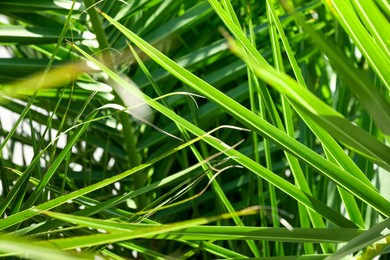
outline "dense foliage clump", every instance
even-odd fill
[[[0,257],[13,256],[30,259],[72,259],[85,258],[140,259],[231,259],[273,257],[277,259],[294,259],[301,256],[310,259],[370,259],[379,256],[384,260],[389,253],[390,199],[389,186],[390,156],[389,138],[390,134],[390,7],[386,1],[333,0],[327,1],[249,1],[143,0],[139,1],[49,0],[34,1],[6,0],[0,2],[0,155]]]

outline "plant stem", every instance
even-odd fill
[[[99,48],[102,52],[102,60],[110,69],[114,69],[113,59],[110,52],[108,51],[109,45],[106,35],[104,31],[103,25],[98,13],[94,7],[95,3],[95,0],[84,0],[84,3],[87,9],[87,12],[90,17],[91,23],[95,33],[97,40],[99,44]],[[122,124],[123,130],[123,136],[127,153],[128,160],[130,169],[141,164],[141,159],[138,153],[136,145],[136,138],[133,131],[128,115],[125,113],[120,113],[119,116],[120,123]],[[143,187],[145,182],[142,172],[137,172],[139,173],[133,175],[134,187],[136,189]],[[137,205],[141,209],[147,205],[146,196],[141,196],[136,198]],[[123,106],[123,102],[117,93],[115,93],[115,101]],[[107,83],[111,85],[116,92],[117,85],[111,81]]]

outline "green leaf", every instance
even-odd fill
[[[193,226],[218,221],[216,220],[231,218],[232,214],[226,213],[213,217],[207,217],[184,221],[171,224],[138,228],[130,231],[125,227],[126,231],[121,229],[121,223],[112,223],[112,228],[116,231],[106,234],[97,234],[89,236],[85,236],[63,239],[56,239],[43,242],[44,244],[48,243],[62,249],[71,249],[75,248],[106,244],[138,238],[152,236]],[[47,212],[41,212],[47,215],[72,223],[90,226],[94,226],[98,228],[102,227],[101,221],[92,219],[90,218],[74,216],[61,213]],[[259,208],[248,208],[235,213],[238,216],[243,216],[257,213]]]
[[[78,256],[74,253],[66,252],[60,250],[52,246],[48,245],[35,245],[33,241],[25,239],[14,237],[9,235],[1,234],[0,237],[0,256],[5,257],[13,257],[18,256],[23,258],[34,259],[62,259],[66,260],[85,259],[90,259],[90,257],[84,256]]]
[[[350,254],[354,253],[383,239],[387,237],[387,241],[385,241],[385,245],[389,246],[390,242],[389,240],[390,234],[390,219],[388,218],[369,229],[352,239],[335,253],[326,259],[333,260],[340,259]]]
[[[4,26],[0,26],[0,42],[10,44],[41,44],[56,43],[60,37],[61,33],[61,29],[44,28],[34,27],[25,27],[17,25],[10,25]],[[75,32],[71,33],[67,33],[64,38],[73,41],[92,40],[96,37],[93,34],[87,33],[82,34]]]
[[[350,1],[338,0],[326,0],[325,3],[330,9],[338,21],[351,38],[381,80],[384,85],[390,90],[390,70],[388,69],[390,66],[390,54],[388,50],[384,52],[382,48],[379,47],[367,30],[360,21]],[[376,25],[381,27],[384,20],[383,26],[388,27],[388,23],[380,16],[376,17],[372,20],[380,19]],[[361,9],[361,14],[363,15],[376,10]],[[386,39],[380,39],[385,41]],[[367,3],[365,7],[367,8]]]
[[[382,197],[373,189],[332,163],[328,161],[270,124],[210,85],[181,67],[126,28],[102,12],[103,16],[114,25],[123,33],[135,44],[153,59],[179,79],[190,86],[197,91],[222,107],[238,120],[248,127],[267,138],[276,143],[284,149],[298,157],[329,177],[337,183],[354,194],[358,197],[386,215],[390,215],[390,203]],[[283,87],[289,85],[284,82],[280,82],[280,76],[287,81],[296,85],[296,82],[279,73],[269,74],[274,72],[270,65],[263,69],[257,64],[256,72],[260,71],[270,79],[277,81],[279,84],[283,83]],[[390,149],[376,140],[372,138],[374,143],[380,145],[374,147],[379,153],[380,157],[385,157],[386,161],[390,162]],[[326,121],[330,119],[338,125],[339,121],[344,122],[342,117],[336,116],[337,112],[330,110],[333,117],[328,116],[319,118]],[[291,91],[288,97],[293,98],[299,98],[299,102],[306,103],[304,98],[306,95],[300,95],[294,96],[292,90],[301,91],[305,91],[301,88],[296,89],[290,87],[286,90]],[[309,92],[303,92],[315,101],[319,100]],[[276,186],[284,190],[279,186],[281,182],[277,181],[270,181]],[[121,80],[117,76],[108,74],[115,80]],[[242,160],[237,160],[246,167],[250,169],[249,165],[245,165]],[[155,108],[160,107],[158,104],[148,104]],[[320,108],[328,112],[326,105]],[[347,123],[355,132],[355,128],[348,122]],[[315,109],[309,112],[314,112],[318,109],[314,108]],[[358,133],[365,132],[359,129]],[[194,127],[190,127],[191,131],[193,131]],[[356,144],[359,148],[362,144]],[[168,111],[163,114],[169,115]],[[352,144],[353,142],[358,139],[352,139]],[[366,150],[366,147],[360,148]],[[163,107],[158,110],[162,111]],[[340,133],[344,135],[344,131]],[[345,136],[349,140],[349,136]]]
[[[72,9],[72,1],[62,0],[40,0],[38,1],[20,0],[15,1],[11,0],[4,0],[0,2],[0,9],[4,12],[26,12],[37,11],[58,10],[62,10],[67,11],[71,9],[76,10],[82,10],[83,6],[79,2],[75,1],[75,5]]]

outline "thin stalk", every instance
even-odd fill
[[[226,196],[218,182],[214,180],[211,184],[212,187],[216,193],[220,200],[219,200],[232,216],[232,220],[233,219],[237,226],[244,226],[242,220],[235,214],[235,210]],[[148,78],[157,94],[160,96],[163,94],[161,90],[155,82],[149,72],[136,52],[131,46],[129,46],[133,54],[141,68],[145,74]],[[183,126],[176,122],[175,123],[182,134],[185,140],[190,140],[189,131]],[[193,153],[198,161],[200,162],[204,160],[202,155],[193,144],[189,147]],[[259,256],[257,248],[254,241],[248,240],[246,242],[252,251],[255,256]],[[207,172],[207,177],[211,180],[213,177],[212,170],[207,164],[203,164],[202,167],[205,172]],[[162,101],[165,107],[171,111],[174,111],[170,105],[163,99]],[[205,152],[205,146],[203,151]]]
[[[329,134],[320,128],[307,116],[296,109],[296,110],[299,115],[311,129],[313,132],[319,139],[322,143],[325,153],[329,160],[339,165],[347,171],[362,180],[368,185],[373,186],[361,171],[345,153]],[[284,46],[295,76],[300,86],[307,88],[301,72],[299,71],[299,67],[291,49],[291,47],[288,41],[281,24],[277,16],[273,6],[270,5],[270,11],[272,15]],[[364,222],[353,195],[348,193],[343,189],[339,189],[340,196],[346,200],[345,204],[350,217],[356,224],[363,228],[364,228]]]
[[[263,112],[264,106],[258,91],[256,94],[256,89],[259,89],[258,83],[257,79],[251,70],[247,68],[250,99],[251,109],[254,113],[259,114]],[[259,204],[260,208],[265,209],[266,203],[265,205],[264,187],[263,180],[256,175],[257,183],[257,191],[259,198]],[[260,158],[258,146],[259,142],[259,137],[257,133],[253,131],[252,133],[253,143],[253,151],[255,163],[256,162],[260,164]],[[251,11],[250,5],[248,5],[248,14],[249,18],[248,25],[251,43],[254,45],[256,44],[255,34],[253,30]],[[262,240],[262,252],[263,256],[270,256],[270,246],[268,241]],[[263,227],[267,227],[267,218],[264,210],[260,210],[259,214],[260,220],[260,225]],[[264,144],[264,150],[265,148],[265,142]],[[249,193],[249,198],[251,197]]]
[[[251,110],[257,114],[261,114],[263,112],[264,106],[262,102],[256,103],[255,94],[256,85],[260,84],[254,76],[252,72],[248,69],[248,81],[250,93]],[[256,176],[257,182],[257,191],[259,198],[258,203],[261,209],[264,209],[266,208],[264,192],[264,186],[262,178]],[[253,147],[254,161],[260,164],[260,158],[258,146],[259,142],[259,138],[258,133],[252,132],[253,143]],[[267,228],[267,219],[265,211],[260,209],[259,215],[260,219],[260,225]],[[270,256],[270,247],[268,241],[263,240],[262,243],[263,252],[263,256]],[[265,152],[266,152],[266,145],[267,144],[263,143]],[[251,197],[250,193],[248,197]]]
[[[39,90],[44,83],[47,76],[51,68],[54,61],[59,48],[65,37],[66,32],[68,31],[71,17],[74,7],[76,1],[73,0],[72,5],[70,9],[56,45],[53,51],[49,61],[37,85],[38,85],[37,89],[30,98],[17,120],[8,134],[0,144],[0,154],[7,143],[15,133],[17,128],[23,120],[29,111],[34,101],[38,94]],[[5,199],[0,203],[0,216],[5,212],[8,206],[17,194],[21,187],[26,186],[31,175],[31,169],[23,174],[23,178],[19,178],[15,184],[12,189],[7,195]]]
[[[274,4],[269,2],[271,1],[267,1],[267,16],[269,25],[268,27],[270,35],[274,61],[276,69],[283,72],[284,71],[282,58],[281,55],[278,37],[276,32],[276,28],[275,23],[270,12],[270,5]],[[293,137],[294,133],[292,118],[292,114],[289,105],[286,101],[283,95],[281,97],[283,110],[286,129],[287,134]],[[279,223],[278,204],[274,186],[271,184],[269,184],[270,200],[271,200],[273,227],[280,227]],[[269,141],[266,139],[264,139],[264,143],[266,154],[266,165],[269,170],[272,171],[272,162],[271,155],[269,149]],[[275,242],[275,247],[276,255],[280,256],[284,255],[283,243]],[[263,118],[266,118],[265,111],[263,108]]]
[[[285,129],[272,101],[272,109],[268,109],[272,116],[276,121],[273,123],[280,129],[286,132],[289,136],[294,137],[293,123],[291,120],[291,111],[288,104],[287,104],[284,96],[281,96],[283,108],[284,118],[286,122],[286,129]],[[307,183],[299,162],[297,158],[288,153],[285,153],[288,162],[296,184],[300,189],[304,190],[307,194],[312,194],[311,190]],[[319,228],[324,228],[325,226],[321,216],[315,212],[308,209],[306,210],[312,222],[314,227]],[[273,47],[273,51],[275,58],[277,68],[283,69],[283,63],[281,60],[279,43],[276,46],[275,42],[279,40],[276,39],[271,41],[274,45]],[[272,22],[274,29],[278,25],[276,21],[273,16],[273,8],[272,3],[267,2],[267,7],[269,18]],[[322,249],[326,252],[332,252],[334,249],[328,246],[324,246],[322,245]],[[307,221],[303,215],[300,219],[301,223],[305,223],[308,225]],[[276,37],[276,32],[270,29],[271,36]],[[303,207],[299,202],[297,207]],[[266,96],[263,98],[270,100],[270,98]],[[277,49],[274,48],[279,48],[279,52]],[[264,93],[262,90],[260,93]],[[261,89],[265,89],[264,87]]]
[[[109,45],[102,23],[101,18],[95,8],[95,0],[84,0],[84,3],[87,9],[88,14],[99,45],[99,49],[103,52],[102,59],[105,65],[111,69],[114,69],[114,64],[112,56],[110,52],[108,51]],[[127,152],[127,156],[129,164],[129,168],[137,167],[141,162],[141,158],[138,152],[137,147],[137,143],[133,128],[130,122],[128,115],[125,113],[119,113],[119,119],[123,128],[123,136]],[[133,175],[134,184],[134,188],[137,189],[143,187],[145,183],[144,175],[142,171]],[[136,198],[137,204],[140,208],[144,208],[147,204],[147,200],[145,196],[140,196],[142,197]],[[115,96],[118,103],[123,105],[123,102],[116,92]],[[109,83],[114,89],[117,92],[116,84],[109,80],[108,84]]]

